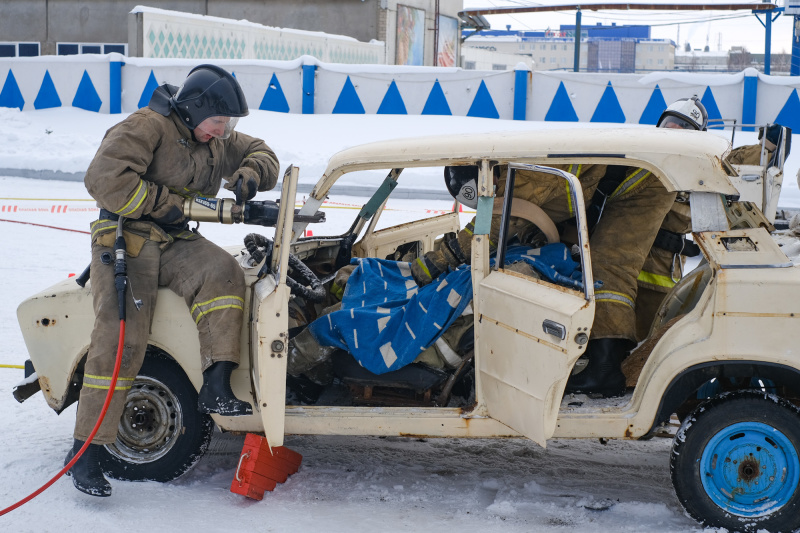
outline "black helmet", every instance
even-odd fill
[[[477,208],[478,189],[477,185],[478,175],[478,167],[474,165],[468,166],[448,166],[444,167],[444,174],[445,184],[450,194],[460,203],[474,209]]]
[[[238,82],[230,73],[215,65],[203,64],[192,69],[178,92],[170,99],[170,103],[187,127],[193,130],[205,119],[215,116],[221,116],[235,118],[247,116],[249,112],[244,95]],[[232,120],[223,137],[227,137],[237,121]]]
[[[706,132],[708,124],[708,118],[707,111],[696,95],[689,98],[684,98],[670,104],[660,117],[657,124],[658,128],[667,127],[671,124],[683,129],[693,129]]]

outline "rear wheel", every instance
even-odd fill
[[[146,358],[127,397],[116,442],[105,446],[101,460],[102,470],[112,478],[136,481],[152,480],[163,482],[173,480],[189,470],[200,459],[207,448],[212,436],[213,422],[209,415],[200,413],[197,408],[197,393],[179,365],[166,355],[149,350]]]
[[[674,441],[670,465],[673,484],[678,498],[691,516],[706,526],[726,528],[731,531],[794,531],[800,527],[800,409],[779,397],[756,391],[739,391],[722,395],[705,402],[686,417]]]

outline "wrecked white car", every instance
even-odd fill
[[[253,416],[228,418],[196,412],[197,391],[202,383],[197,332],[183,300],[164,288],[159,295],[147,357],[129,397],[116,444],[106,447],[105,471],[112,476],[127,479],[171,480],[188,470],[206,450],[215,423],[223,431],[265,434],[271,445],[282,445],[285,434],[328,434],[448,437],[526,437],[543,446],[552,438],[645,439],[665,430],[674,415],[683,423],[674,440],[671,469],[677,496],[692,516],[707,526],[740,529],[792,530],[800,526],[800,348],[793,339],[800,315],[800,272],[769,233],[774,229],[756,204],[739,200],[740,193],[732,183],[738,173],[723,161],[731,146],[726,140],[706,132],[673,132],[656,129],[558,130],[416,138],[368,144],[336,153],[298,214],[308,216],[318,211],[332,187],[344,175],[356,172],[361,183],[374,182],[375,192],[343,235],[317,236],[325,226],[314,225],[314,237],[302,237],[307,222],[293,222],[294,210],[281,208],[271,256],[266,253],[266,237],[229,250],[240,259],[250,286],[246,302],[241,364],[231,377],[235,394],[255,407]],[[377,223],[395,185],[407,174],[424,173],[439,177],[445,165],[478,165],[479,199],[469,272],[472,299],[467,338],[453,344],[454,362],[437,368],[418,361],[392,373],[372,374],[340,350],[332,358],[334,380],[310,405],[285,389],[288,341],[332,304],[330,290],[338,270],[356,258],[410,260],[432,249],[438,239],[461,229],[458,211],[378,231]],[[564,397],[564,387],[591,334],[595,306],[591,248],[580,181],[572,175],[549,166],[576,163],[619,164],[645,168],[692,205],[693,238],[703,258],[668,294],[646,340],[632,356],[641,362],[634,386],[620,399],[595,399],[581,395]],[[492,169],[505,164],[510,171],[535,168],[569,184],[577,217],[579,284],[571,287],[523,274],[492,262],[487,234],[493,206]],[[59,413],[77,398],[93,322],[91,280],[84,288],[67,279],[22,302],[17,313],[32,363],[30,383],[38,384],[49,406]],[[298,169],[292,166],[284,178],[281,206],[294,206]],[[294,290],[287,286],[287,277],[301,277]],[[510,217],[510,202],[503,202],[503,219]],[[23,399],[33,393],[22,386],[16,394]],[[312,275],[297,276],[301,262]],[[502,258],[508,249],[502,243],[496,253]]]

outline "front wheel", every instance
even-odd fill
[[[101,458],[101,465],[104,472],[113,478],[134,481],[150,480],[163,482],[175,479],[190,469],[202,457],[210,442],[214,426],[211,417],[198,411],[196,391],[178,364],[166,355],[149,349],[144,362],[128,394],[115,443],[105,446]]]
[[[686,417],[674,440],[670,466],[672,480],[678,498],[689,514],[705,526],[726,528],[731,531],[753,531],[764,529],[774,532],[789,532],[800,528],[800,409],[779,397],[756,391],[737,391],[716,397],[702,404]]]

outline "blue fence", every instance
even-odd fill
[[[700,96],[712,119],[734,119],[741,124],[781,123],[800,133],[800,77],[765,76],[752,69],[735,74],[650,73],[646,75],[557,72],[531,72],[521,67],[515,71],[473,71],[450,68],[329,64],[306,56],[294,61],[225,60],[217,63],[236,75],[252,108],[285,113],[452,115],[497,119],[654,124],[669,102],[695,94]],[[103,56],[44,57],[0,59],[0,107],[14,107],[23,111],[69,106],[95,112],[114,113],[131,112],[147,104],[154,89],[164,82],[179,85],[198,60],[167,60],[132,58],[111,54]]]

